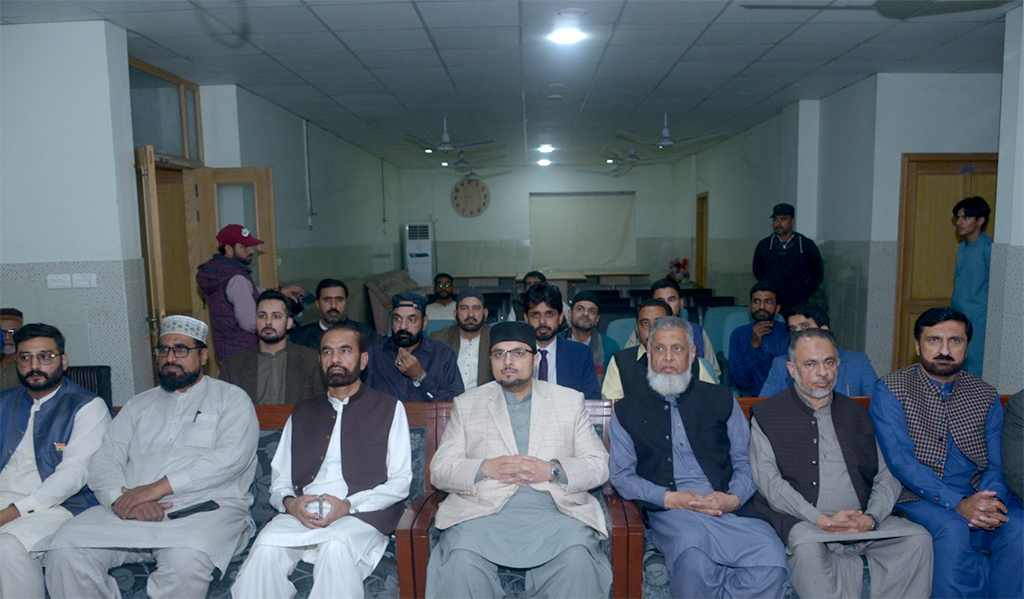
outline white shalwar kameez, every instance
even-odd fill
[[[91,465],[89,484],[101,504],[64,523],[54,535],[37,543],[33,551],[75,549],[84,554],[105,554],[95,559],[50,561],[55,556],[47,554],[47,588],[62,587],[64,596],[117,596],[117,584],[111,577],[93,571],[99,563],[108,563],[109,554],[117,554],[116,562],[143,561],[149,550],[190,549],[207,556],[209,562],[223,573],[234,555],[242,551],[255,529],[249,510],[253,500],[249,490],[255,474],[259,424],[251,400],[242,388],[205,376],[185,392],[169,392],[158,386],[129,400],[117,415]],[[166,476],[174,492],[159,501],[173,503],[169,513],[214,499],[220,508],[178,519],[147,522],[120,519],[110,507],[122,494],[122,487],[132,488],[152,483]],[[149,595],[185,596],[173,581],[160,574],[160,556],[157,569],[149,579]]]
[[[293,597],[296,590],[288,578],[300,560],[315,564],[310,599],[363,598],[363,580],[371,574],[386,550],[389,538],[370,525],[354,517],[342,517],[323,528],[308,529],[294,516],[283,512],[271,520],[260,533],[232,588],[232,596],[239,599],[259,597]],[[339,400],[328,395],[328,399],[338,414],[323,464],[311,483],[303,487],[303,493],[309,495],[327,494],[350,501],[352,512],[369,512],[385,509],[407,498],[411,482],[411,449],[407,417],[402,402],[397,404],[389,432],[386,464],[388,476],[385,482],[373,488],[349,495],[343,472],[340,437],[341,425],[348,399]],[[289,417],[272,461],[271,504],[280,511],[286,512],[283,503],[285,497],[296,495],[292,478],[292,421]],[[330,505],[325,500],[324,513],[329,513]],[[315,511],[317,507],[315,503],[308,506]]]

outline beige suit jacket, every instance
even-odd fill
[[[436,518],[436,527],[445,529],[461,522],[499,512],[519,487],[487,478],[475,483],[476,476],[484,460],[518,453],[510,419],[501,387],[493,381],[454,398],[451,416],[430,466],[431,479],[435,487],[450,493],[440,506]],[[588,525],[604,537],[608,536],[604,514],[599,502],[588,491],[604,484],[609,478],[608,454],[589,417],[582,393],[542,381],[533,381],[529,449],[528,454],[543,460],[558,459],[565,473],[568,484],[563,485],[553,481],[534,484],[532,488],[551,495],[559,511]]]

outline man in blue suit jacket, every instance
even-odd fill
[[[870,396],[878,377],[866,355],[859,352],[838,349],[839,364],[834,389],[847,396]],[[824,310],[807,304],[802,304],[794,307],[786,314],[787,322],[790,334],[813,328],[829,330],[830,318]],[[786,365],[789,355],[776,357],[773,361],[768,377],[760,391],[759,397],[771,397],[793,386],[794,382],[787,369]]]
[[[547,283],[539,283],[532,286],[523,297],[526,322],[535,329],[539,357],[539,363],[533,374],[537,379],[573,389],[583,393],[586,399],[599,399],[601,395],[590,347],[572,340],[561,338],[555,336],[564,317],[562,313],[562,297],[559,288]]]

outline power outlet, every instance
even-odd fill
[[[97,285],[97,277],[95,273],[76,273],[72,275],[72,286],[76,288],[95,288]]]
[[[71,287],[71,274],[52,274],[47,276],[47,289],[62,289]]]

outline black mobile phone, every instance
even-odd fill
[[[212,500],[207,501],[191,507],[168,513],[167,516],[170,519],[175,519],[189,516],[198,513],[216,510],[219,508],[219,504]]]

